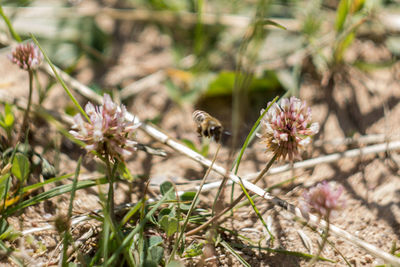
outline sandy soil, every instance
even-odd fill
[[[399,156],[396,151],[371,155],[361,155],[356,158],[344,159],[328,164],[320,164],[312,168],[294,170],[295,180],[271,192],[294,204],[298,204],[304,190],[323,180],[332,181],[343,186],[346,206],[331,222],[379,248],[389,252],[394,242],[398,243],[400,238],[400,209]],[[385,134],[387,140],[398,140],[400,132],[400,86],[398,82],[400,75],[400,66],[398,62],[394,67],[375,71],[366,75],[347,66],[332,77],[336,85],[323,87],[318,79],[305,73],[299,96],[311,105],[314,119],[321,124],[321,131],[315,140],[327,141],[343,137],[377,134]],[[93,81],[101,82],[107,88],[123,87],[158,70],[173,66],[172,54],[169,37],[161,34],[154,27],[148,27],[133,41],[127,41],[120,46],[115,64],[107,69],[100,77],[83,60],[74,76],[85,84]],[[164,85],[160,84],[139,92],[126,103],[129,110],[144,120],[158,118],[157,126],[174,138],[191,140],[200,145],[191,116],[195,108],[189,104],[178,105],[171,100]],[[141,174],[150,178],[153,191],[158,192],[157,185],[168,180],[174,181],[179,189],[185,189],[199,183],[205,171],[201,165],[150,139],[144,132],[139,132],[137,138],[140,142],[164,149],[169,154],[165,158],[149,155],[140,151],[128,161],[129,167],[134,174]],[[287,218],[286,212],[258,199],[256,203],[264,218],[271,226],[276,238],[274,247],[307,253],[316,253],[320,236],[300,223]],[[32,140],[37,151],[42,151],[50,139],[62,149],[57,161],[51,161],[59,166],[60,173],[68,173],[74,170],[77,158],[83,152],[59,135],[53,127],[35,119]],[[31,233],[29,238],[14,243],[21,249],[21,255],[34,260],[35,264],[56,264],[60,239],[55,230]],[[69,196],[64,195],[26,209],[23,213],[9,220],[18,229],[24,230],[50,224],[54,221],[55,217],[66,212]],[[322,256],[334,260],[335,263],[318,262],[317,266],[346,266],[341,254],[354,266],[372,266],[384,263],[342,239],[330,236],[333,246],[325,246]],[[236,231],[256,242],[267,233],[248,205],[237,210],[232,217],[225,219],[223,226]],[[3,52],[0,56],[0,72],[2,77],[0,90],[9,92],[14,98],[27,97],[27,78],[25,73],[10,63]],[[247,248],[239,249],[241,256],[253,266],[306,266],[307,262],[299,257]],[[243,160],[239,173],[243,175],[260,171],[272,155],[263,152],[263,146],[256,141],[252,143]],[[85,214],[99,208],[98,187],[78,191],[74,204],[74,215]],[[388,52],[370,42],[358,41],[348,53],[348,57],[361,56],[375,61],[390,57]],[[132,183],[123,182],[118,185],[117,203],[135,202],[141,195],[143,182],[139,179]],[[93,234],[85,242],[83,252],[90,254],[94,248],[93,244],[97,242],[98,223],[92,220],[74,226],[74,235],[77,239],[92,228]],[[66,95],[58,85],[53,87],[44,103],[46,108],[62,112],[70,104]],[[216,257],[207,261],[209,266],[240,266],[237,260],[227,251],[219,247],[214,251],[207,248],[207,254]],[[340,152],[363,145],[344,145],[334,146],[328,144],[310,149],[303,155],[305,159],[336,152]],[[265,187],[291,178],[293,173],[289,172],[266,177],[259,185]],[[97,165],[87,159],[84,164],[82,179],[97,175]],[[214,190],[203,195],[201,205],[209,209],[216,192]],[[217,161],[225,166],[230,151],[224,146]],[[302,242],[301,233],[309,237],[312,245],[307,248]],[[201,242],[207,239],[202,233],[187,240]],[[196,258],[184,261],[187,266],[194,265],[201,260]],[[222,178],[212,173],[208,181],[215,181]],[[57,159],[50,150],[46,155],[50,159]],[[227,240],[234,240],[227,232],[223,237]],[[209,158],[216,147],[211,143]],[[87,103],[85,99],[80,97],[81,104]],[[267,246],[266,242],[261,242],[262,248]],[[212,114],[219,111],[206,110]],[[42,73],[40,79],[46,80]],[[100,188],[105,192],[106,186]]]

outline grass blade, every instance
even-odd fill
[[[30,35],[32,39],[39,48],[41,51],[46,61],[49,65],[53,71],[57,79],[74,104],[82,115],[86,118],[89,123],[90,121],[90,119],[86,113],[72,94],[62,79],[59,75],[54,66],[45,52],[33,34],[30,34]]]
[[[82,160],[82,156],[80,156],[78,160],[77,167],[76,167],[74,179],[72,185],[70,201],[67,216],[67,221],[70,222],[72,214],[73,206],[73,202],[75,197],[75,193],[77,188],[77,184],[80,171],[80,168]],[[68,244],[70,242],[71,236],[69,231],[70,231],[69,227],[65,230],[63,240],[62,263],[63,267],[67,266],[67,262],[68,256],[67,254]]]
[[[54,197],[62,194],[72,192],[72,184],[68,184],[66,185],[62,185],[37,195],[31,198],[21,202],[14,206],[4,211],[4,216],[9,216],[18,211],[22,209],[36,204],[40,202]],[[89,180],[81,181],[77,183],[76,190],[78,190],[94,186],[98,184],[103,184],[107,183],[107,179],[103,178],[93,180]]]
[[[135,234],[136,234],[144,227],[148,220],[152,217],[155,212],[165,201],[168,197],[169,195],[174,189],[172,186],[164,195],[159,201],[146,215],[139,225],[135,229],[130,232],[128,236],[126,236],[121,245],[108,260],[107,262],[107,266],[111,266],[113,262],[114,262],[121,252],[131,241]]]
[[[0,14],[7,26],[11,34],[16,41],[20,43],[22,40],[21,38],[13,28],[11,23],[7,16],[5,14],[2,8],[1,3],[0,5]]]
[[[220,244],[226,249],[233,254],[242,265],[247,267],[251,267],[251,265],[240,256],[226,241],[221,241]]]

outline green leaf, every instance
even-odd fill
[[[209,150],[209,143],[205,144],[202,146],[202,148],[200,154],[205,157],[207,157]]]
[[[188,147],[192,150],[196,152],[200,152],[199,151],[196,147],[194,143],[191,140],[185,139],[180,140]]]
[[[143,264],[144,267],[158,267],[158,265],[155,261],[151,260],[145,260]]]
[[[45,158],[40,158],[42,159],[41,164],[42,172],[41,172],[44,178],[44,179],[48,179],[56,176],[56,171],[55,167],[48,162]]]
[[[203,252],[202,249],[204,245],[203,243],[192,243],[186,248],[184,257],[187,258],[189,258],[197,256],[202,255]]]
[[[271,25],[281,29],[286,30],[287,28],[280,24],[272,20],[267,19],[263,21],[263,25]]]
[[[345,21],[348,14],[349,8],[349,4],[348,0],[341,0],[339,4],[337,9],[336,20],[335,26],[336,32],[340,32],[343,30]]]
[[[233,72],[229,72],[225,71],[220,73],[209,85],[207,90],[205,93],[205,97],[224,96],[231,95],[233,91],[234,86],[237,73]],[[275,72],[267,71],[262,78],[255,78],[251,79],[251,82],[248,90],[254,92],[265,91],[279,88],[280,84]]]
[[[30,164],[29,159],[24,155],[20,153],[17,153],[13,159],[12,168],[11,170],[13,175],[20,180],[21,183],[23,183],[27,178],[29,174]]]
[[[7,186],[7,181],[9,186],[11,182],[11,179],[7,179],[9,178],[11,174],[9,173],[3,174],[5,175],[0,176],[0,200],[3,200],[5,197],[5,193]]]
[[[62,194],[67,193],[72,191],[72,184],[67,184],[56,187],[44,192],[39,194],[19,203],[3,212],[4,216],[9,216],[18,211],[29,206],[31,206],[41,202],[42,201],[49,199]],[[76,190],[82,189],[101,184],[107,183],[107,179],[103,178],[101,179],[80,181],[77,183]]]
[[[13,126],[14,122],[14,114],[12,112],[12,107],[7,102],[5,105],[5,115],[4,122],[6,126],[7,127],[9,128]]]
[[[110,266],[115,261],[122,251],[123,250],[131,243],[135,235],[144,228],[145,225],[154,214],[155,212],[161,205],[163,203],[167,200],[167,196],[168,196],[170,192],[173,192],[173,188],[170,188],[169,191],[165,192],[166,194],[153,206],[151,210],[147,212],[145,218],[143,218],[139,225],[132,230],[124,239],[122,242],[114,252],[112,256],[110,257],[106,263],[107,266]]]
[[[180,209],[183,211],[188,211],[190,209],[191,203],[193,200],[196,194],[196,192],[186,192],[180,196],[180,200],[186,202],[190,202],[188,203],[180,203]],[[196,202],[196,206],[199,201],[199,198]]]
[[[184,267],[184,266],[181,262],[177,261],[172,261],[168,263],[166,267]]]
[[[154,235],[150,237],[149,240],[149,247],[162,245],[163,241],[162,237],[155,235]]]
[[[196,194],[196,192],[192,191],[189,191],[185,192],[180,196],[180,200],[183,201],[192,201],[194,198]]]
[[[169,208],[165,208],[161,210],[158,215],[158,221],[160,221],[163,216],[168,215],[168,217],[171,213],[173,211]]]
[[[159,266],[158,265],[162,259],[164,255],[164,249],[162,247],[158,246],[153,246],[148,249],[148,257],[158,264],[155,266]]]
[[[118,166],[118,170],[120,174],[121,173],[123,178],[130,182],[134,180],[134,178],[131,173],[129,169],[124,162],[119,162],[117,168]]]
[[[6,220],[1,220],[0,225],[0,240],[8,240],[12,241],[19,237],[20,235],[17,231],[16,232],[12,226],[8,224]]]
[[[175,199],[175,194],[174,190],[170,191],[171,188],[173,188],[173,184],[171,182],[167,181],[160,185],[160,191],[163,196],[168,192],[169,192],[167,198],[168,200]]]
[[[344,39],[340,41],[335,50],[334,57],[336,62],[339,62],[343,60],[343,57],[346,50],[353,42],[355,38],[355,34],[354,32],[350,32]]]
[[[178,226],[178,221],[175,217],[171,217],[167,215],[164,215],[159,222],[162,228],[165,232],[168,237],[172,236],[177,230]]]

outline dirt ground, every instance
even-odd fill
[[[336,162],[319,164],[312,168],[300,169],[266,177],[258,186],[265,187],[273,185],[295,176],[295,181],[273,190],[273,194],[297,205],[305,190],[323,180],[332,181],[344,187],[345,208],[332,220],[333,224],[382,249],[389,252],[394,242],[398,243],[400,239],[400,197],[399,168],[400,158],[396,150],[377,154],[363,155],[351,159],[343,158]],[[315,140],[327,141],[353,136],[384,134],[387,141],[399,140],[400,110],[400,62],[391,67],[364,74],[349,67],[345,67],[331,78],[335,85],[323,85],[314,75],[305,73],[300,92],[300,98],[306,100],[311,107],[314,121],[320,122],[321,130]],[[112,66],[99,75],[85,61],[81,62],[74,76],[85,85],[93,81],[101,82],[106,88],[123,87],[152,73],[173,66],[173,61],[169,38],[152,27],[147,27],[133,40],[120,46],[120,56]],[[156,126],[175,139],[188,139],[200,145],[191,116],[195,108],[188,104],[178,105],[171,100],[162,82],[138,93],[127,102],[127,109],[142,120],[153,119],[158,116],[159,122]],[[129,167],[134,174],[142,174],[151,179],[151,189],[157,193],[159,184],[168,180],[175,182],[179,191],[199,183],[206,170],[201,165],[151,139],[140,130],[136,138],[142,143],[165,149],[167,157],[152,156],[140,151],[128,161]],[[307,227],[288,218],[286,212],[259,199],[255,203],[277,238],[273,247],[316,254],[320,237]],[[50,151],[45,155],[59,166],[60,173],[69,173],[75,169],[77,157],[83,152],[56,132],[55,128],[35,118],[32,139],[37,151],[45,150],[50,140],[61,147],[61,153],[56,155]],[[56,265],[60,238],[55,230],[47,230],[29,234],[30,238],[17,242],[16,246],[21,248],[21,253],[33,266]],[[64,195],[26,209],[22,214],[9,219],[17,229],[24,230],[52,224],[56,216],[67,211],[69,196]],[[337,262],[333,263],[321,262],[316,266],[346,266],[341,254],[354,266],[374,266],[384,263],[351,244],[332,235],[329,239],[335,247],[327,245],[321,255]],[[223,225],[251,239],[255,242],[267,234],[256,215],[248,205],[237,210],[233,216],[225,219]],[[6,92],[16,98],[27,97],[27,75],[7,60],[6,53],[0,53],[1,91]],[[241,256],[253,266],[306,266],[308,262],[299,257],[247,248],[239,249]],[[238,174],[245,175],[261,170],[272,155],[263,151],[263,146],[255,139],[245,155]],[[74,204],[74,215],[87,214],[99,208],[98,187],[78,191]],[[391,56],[388,52],[370,42],[358,41],[348,52],[348,57],[365,57],[374,62]],[[116,196],[118,204],[134,202],[142,195],[143,183],[138,180],[134,183],[122,182],[118,184]],[[74,235],[77,239],[89,231],[94,231],[85,241],[84,251],[90,254],[95,247],[98,224],[93,219],[74,225]],[[60,86],[54,86],[43,104],[46,108],[61,112],[70,104],[67,96]],[[344,151],[366,145],[361,144],[345,145],[326,145],[309,147],[302,159],[312,158],[331,153]],[[208,254],[216,256],[207,261],[210,266],[240,266],[239,262],[226,250],[219,248]],[[90,178],[98,174],[96,165],[90,160],[85,160],[81,179]],[[210,209],[216,189],[203,194],[201,206]],[[223,147],[217,162],[226,167],[229,151],[228,147]],[[307,248],[300,237],[301,232],[310,238],[312,246]],[[200,260],[200,256],[183,262],[188,266],[195,266]],[[189,242],[206,240],[205,233],[187,239]],[[216,181],[222,178],[212,172],[208,181]],[[217,148],[211,143],[209,158]],[[230,189],[226,191],[226,201],[229,202]],[[225,239],[231,240],[232,236],[226,233]],[[80,103],[85,104],[86,100],[80,96]],[[211,114],[219,112],[214,110],[207,110]],[[40,79],[47,79],[41,73]],[[261,247],[268,246],[262,241]],[[38,101],[35,93],[33,101]]]

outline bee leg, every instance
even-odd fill
[[[197,128],[197,132],[200,138],[202,135],[202,130],[201,126],[198,126]]]

